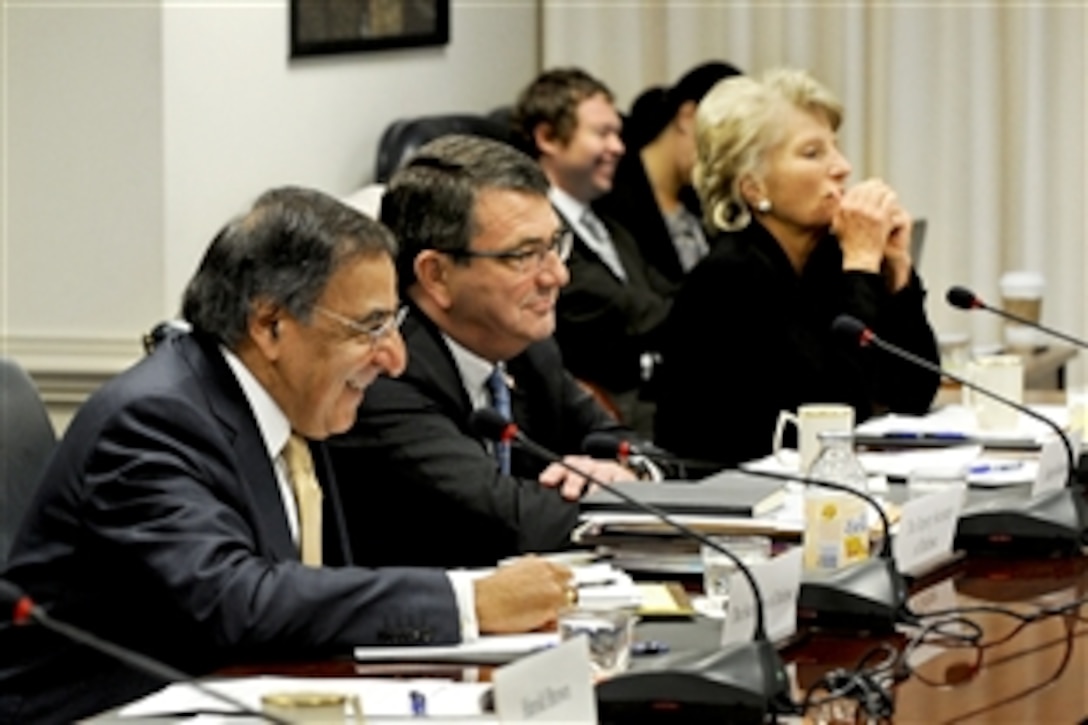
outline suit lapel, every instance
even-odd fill
[[[413,307],[402,327],[402,332],[408,352],[408,365],[403,378],[423,389],[429,389],[436,393],[434,397],[450,408],[451,417],[461,423],[465,430],[472,411],[471,403],[449,349],[436,326],[421,311]]]
[[[178,339],[187,358],[208,391],[207,400],[212,411],[224,427],[226,436],[233,444],[236,468],[239,479],[239,490],[235,492],[240,500],[248,502],[248,519],[256,534],[257,544],[262,553],[279,560],[298,559],[298,551],[291,537],[278,480],[249,404],[232,372],[213,341],[197,341],[194,336],[186,335]]]

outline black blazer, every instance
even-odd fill
[[[882,275],[842,271],[842,254],[835,237],[824,237],[799,276],[776,240],[755,221],[743,231],[719,235],[707,257],[692,271],[676,300],[663,353],[665,358],[655,424],[655,442],[682,456],[733,465],[769,454],[774,426],[779,410],[793,410],[802,403],[839,402],[853,405],[858,422],[885,410],[918,415],[928,410],[939,384],[939,377],[875,349],[858,347],[831,333],[832,320],[842,312],[857,317],[884,338],[936,364],[938,357],[936,342],[924,310],[924,289],[914,273],[908,286],[893,295],[887,291]]]
[[[78,412],[54,456],[18,536],[4,577],[23,588],[52,615],[198,676],[226,664],[351,652],[352,646],[369,643],[456,642],[460,635],[459,617],[448,577],[441,571],[303,567],[290,534],[273,466],[245,397],[215,343],[182,334],[164,341],[153,354],[97,391]],[[0,628],[0,722],[72,722],[149,692],[162,684],[36,626]]]
[[[568,369],[576,377],[591,382],[612,393],[625,393],[639,389],[641,382],[640,358],[643,352],[659,352],[661,332],[671,308],[674,287],[658,273],[646,265],[631,234],[606,215],[598,214],[608,230],[627,275],[627,280],[619,279],[577,233],[569,260],[570,282],[561,291],[557,307],[557,327],[555,335]]]
[[[401,329],[409,352],[406,372],[397,379],[380,378],[367,391],[356,423],[350,433],[330,439],[328,446],[342,496],[356,563],[368,565],[393,564],[459,566],[492,565],[511,554],[568,549],[580,507],[535,480],[547,464],[516,447],[512,450],[511,475],[501,475],[487,444],[470,430],[471,404],[448,346],[434,324],[414,306]],[[583,438],[592,431],[613,431],[630,438],[630,431],[619,426],[567,373],[554,342],[550,339],[530,345],[526,351],[506,364],[514,385],[510,393],[513,418],[528,436],[559,454],[580,454]]]
[[[672,238],[642,162],[638,150],[625,154],[618,163],[611,191],[594,203],[594,207],[631,233],[645,262],[673,286],[679,286],[683,281],[685,273]],[[681,202],[696,218],[701,220],[701,209],[696,195],[692,187],[686,187],[681,194]]]

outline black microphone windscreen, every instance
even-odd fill
[[[959,286],[954,286],[949,288],[946,294],[946,299],[950,305],[960,309],[968,310],[975,307],[977,299],[976,295],[965,287]]]
[[[497,411],[491,408],[482,408],[472,413],[469,420],[469,426],[475,435],[488,440],[497,441],[501,440],[505,437],[507,428],[511,422]]]
[[[12,610],[15,606],[25,595],[17,586],[0,578],[0,612],[5,613],[5,616],[9,616]]]
[[[850,339],[856,343],[866,331],[866,327],[861,321],[856,318],[846,314],[840,314],[833,321],[831,328],[834,333]]]
[[[594,432],[587,435],[583,441],[583,452],[593,458],[600,459],[614,459],[619,456],[622,443],[622,439],[612,434],[601,432]]]

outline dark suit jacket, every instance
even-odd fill
[[[621,159],[616,170],[611,191],[595,203],[594,207],[631,233],[646,264],[655,270],[674,286],[678,286],[683,282],[685,275],[679,256],[661,210],[658,204],[638,151],[627,152]],[[694,191],[688,186],[681,194],[681,201],[696,218],[701,219],[701,209]]]
[[[303,567],[290,534],[272,463],[243,393],[214,343],[182,334],[161,344],[153,354],[91,396],[72,422],[49,467],[17,539],[4,577],[20,586],[54,616],[198,676],[227,663],[348,652],[353,645],[372,643],[453,642],[459,638],[459,618],[449,580],[442,571]],[[109,659],[34,626],[0,628],[0,722],[71,722],[162,686]]]
[[[401,328],[408,348],[408,366],[401,378],[380,378],[367,391],[354,428],[347,434],[330,439],[328,447],[343,500],[356,562],[368,565],[396,564],[458,566],[491,565],[512,554],[568,549],[580,508],[536,480],[546,463],[516,447],[512,450],[511,475],[501,475],[487,444],[470,430],[471,404],[448,346],[434,324],[414,307]],[[551,339],[530,345],[524,353],[507,362],[507,371],[515,382],[510,394],[513,418],[529,437],[559,454],[580,453],[584,436],[593,431],[612,431],[630,437],[566,372],[557,348]]]
[[[733,465],[769,454],[775,421],[780,410],[795,410],[800,403],[846,403],[854,406],[858,422],[885,410],[918,415],[928,410],[939,384],[939,377],[871,347],[864,348],[835,336],[829,328],[837,314],[851,314],[872,328],[879,336],[936,364],[938,357],[936,342],[924,310],[925,293],[917,276],[895,295],[888,292],[881,274],[842,271],[842,253],[834,236],[822,239],[799,276],[778,243],[755,221],[748,228],[715,239],[709,254],[690,274],[676,301],[669,327],[655,428],[655,442],[682,456]]]
[[[643,352],[658,352],[662,328],[671,308],[672,285],[645,263],[634,240],[628,232],[606,215],[599,214],[608,230],[627,274],[626,281],[617,277],[577,234],[568,264],[571,282],[561,291],[557,308],[557,327],[555,335],[568,369],[576,377],[593,383],[612,393],[623,393],[638,390],[641,384],[640,358]]]

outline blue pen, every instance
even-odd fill
[[[413,689],[409,693],[412,717],[426,717],[427,712],[426,701],[426,697],[422,692]]]
[[[1019,461],[1012,461],[1005,463],[981,464],[971,465],[968,470],[970,475],[976,475],[1001,472],[1016,470],[1023,466],[1023,462]]]
[[[631,646],[631,655],[637,656],[663,654],[669,652],[669,646],[664,642],[653,640],[641,640],[634,642]]]

